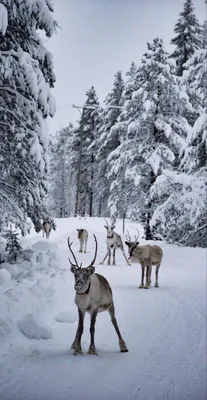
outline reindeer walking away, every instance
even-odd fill
[[[72,249],[72,244],[68,237],[68,246],[75,263],[72,263],[69,258],[69,261],[71,265],[70,271],[74,274],[75,282],[74,288],[76,292],[75,301],[78,309],[79,321],[75,338],[71,347],[74,355],[82,354],[81,339],[84,327],[84,322],[85,312],[89,313],[91,318],[90,325],[90,337],[91,339],[88,354],[97,355],[94,337],[95,337],[95,326],[97,314],[104,311],[108,311],[113,325],[118,336],[120,349],[121,352],[128,352],[127,347],[121,335],[115,316],[115,310],[112,291],[108,282],[103,276],[95,272],[94,264],[97,256],[97,240],[95,235],[93,235],[95,240],[95,254],[92,261],[88,267],[82,268],[82,264],[79,265]]]
[[[83,246],[84,248],[84,253],[86,253],[87,249],[88,233],[89,232],[85,229],[77,229],[78,233],[78,237],[80,244],[80,248],[79,252],[83,252]]]
[[[122,252],[125,259],[128,265],[131,265],[125,254],[124,249],[123,242],[121,236],[114,231],[115,227],[115,222],[111,222],[113,223],[110,225],[109,224],[105,218],[106,223],[105,227],[107,231],[107,252],[104,258],[100,264],[104,264],[104,262],[108,255],[108,263],[106,264],[110,265],[111,263],[111,253],[113,250],[113,265],[116,265],[115,259],[116,249],[119,248]]]
[[[132,262],[137,262],[141,264],[141,283],[139,288],[149,289],[151,282],[151,278],[152,266],[154,265],[156,266],[155,275],[155,287],[159,287],[158,279],[159,271],[163,256],[163,251],[159,246],[155,245],[151,246],[152,245],[146,245],[140,246],[138,241],[139,235],[139,231],[137,237],[136,235],[134,241],[131,240],[129,233],[128,234],[125,243],[128,246],[129,258]],[[146,271],[146,282],[144,286],[145,269]]]

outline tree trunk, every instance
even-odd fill
[[[94,156],[92,153],[91,158],[91,175],[90,190],[90,198],[89,203],[90,201],[89,208],[89,216],[92,217],[93,213],[93,168],[94,160]]]
[[[99,205],[98,216],[101,217],[102,206],[102,202],[100,198],[99,203]]]

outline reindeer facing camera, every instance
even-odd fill
[[[74,260],[74,264],[69,260],[71,267],[70,271],[74,274],[75,282],[74,288],[76,292],[75,301],[78,309],[79,319],[78,327],[74,341],[71,347],[74,355],[82,354],[81,339],[83,331],[85,312],[87,312],[91,315],[90,332],[91,340],[88,352],[88,354],[97,355],[94,338],[95,334],[95,324],[97,315],[99,312],[108,311],[110,315],[112,323],[115,329],[119,339],[120,352],[128,352],[127,347],[121,335],[115,316],[115,310],[112,291],[108,282],[103,276],[95,272],[94,264],[96,259],[98,246],[96,237],[94,234],[95,244],[96,245],[94,258],[88,267],[82,268],[82,264],[79,265],[72,249],[72,244],[68,237],[68,246]]]
[[[88,233],[89,232],[85,229],[80,228],[82,229],[77,229],[78,233],[78,237],[80,245],[80,249],[79,252],[83,253],[83,246],[84,248],[84,253],[86,253],[87,249]]]
[[[121,249],[121,250],[126,261],[128,265],[131,265],[125,254],[124,249],[123,242],[121,236],[114,231],[115,227],[115,221],[112,221],[111,225],[110,226],[106,219],[105,218],[106,223],[105,227],[107,231],[107,251],[106,255],[100,264],[104,264],[104,262],[108,255],[108,265],[110,265],[111,255],[112,250],[113,252],[113,265],[116,265],[115,258],[116,250],[117,248]]]

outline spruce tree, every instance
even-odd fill
[[[184,4],[183,11],[180,13],[180,17],[177,22],[174,29],[176,36],[171,40],[171,44],[175,45],[176,47],[174,51],[171,55],[176,61],[177,69],[177,75],[182,76],[184,69],[184,65],[190,58],[194,53],[194,52],[202,46],[202,36],[201,31],[202,33],[201,27],[195,14],[192,0],[186,0]]]
[[[94,214],[94,204],[96,201],[96,194],[94,186],[96,170],[97,166],[95,157],[97,149],[93,145],[97,135],[97,127],[99,123],[99,113],[98,109],[99,103],[94,87],[92,86],[86,93],[87,98],[84,104],[85,107],[77,128],[74,133],[73,140],[73,151],[77,153],[77,158],[79,157],[80,145],[81,131],[83,126],[82,149],[81,166],[80,177],[79,200],[79,208],[78,212],[82,215],[87,214],[91,216]],[[77,166],[77,161],[74,160],[73,166]],[[78,172],[76,168],[76,179]]]
[[[174,171],[167,171],[157,179],[150,193],[154,199],[158,196],[163,198],[162,202],[155,210],[151,224],[157,226],[157,230],[165,237],[167,241],[173,243],[177,242],[183,245],[207,247],[207,226],[206,222],[207,212],[207,184],[206,180],[207,172],[206,164],[207,156],[207,86],[206,55],[206,49],[200,49],[195,52],[185,65],[185,72],[183,75],[183,84],[190,98],[192,108],[197,116],[193,125],[188,130],[183,156],[181,162],[180,168]]]
[[[111,205],[117,202],[117,210],[119,211],[121,204],[125,203],[127,209],[140,218],[144,224],[146,237],[148,239],[152,238],[150,223],[154,210],[157,206],[159,199],[153,200],[150,199],[150,190],[157,178],[164,169],[172,169],[179,163],[179,155],[184,142],[181,134],[188,126],[187,121],[180,116],[185,99],[180,95],[177,79],[174,73],[174,65],[169,59],[169,55],[165,50],[162,39],[155,38],[152,44],[148,44],[148,51],[144,54],[143,58],[135,76],[136,81],[134,85],[135,89],[131,96],[131,100],[127,100],[125,106],[124,110],[120,118],[123,123],[115,125],[113,129],[123,129],[121,146],[109,157],[110,170],[113,175],[114,181],[111,187],[110,200]]]
[[[1,17],[3,14],[3,25],[1,20],[0,43],[0,63],[1,67],[0,84],[0,144],[1,152],[0,167],[1,171],[0,192],[0,209],[9,220],[15,218],[15,222],[21,229],[27,217],[31,217],[37,231],[41,229],[40,219],[47,211],[44,206],[43,199],[47,189],[47,173],[48,169],[47,152],[47,131],[44,120],[49,116],[53,116],[55,111],[54,102],[50,89],[54,85],[55,79],[52,56],[45,47],[39,33],[42,30],[48,38],[52,36],[56,25],[52,16],[53,8],[51,2],[44,0],[35,0],[31,3],[27,0],[21,2],[17,1],[4,0],[4,5],[1,4]]]
[[[73,212],[74,200],[74,171],[72,166],[73,160],[74,155],[72,149],[72,144],[74,132],[74,126],[70,123],[68,127],[63,128],[52,137],[50,143],[49,149],[50,149],[49,187],[47,202],[48,206],[51,211],[52,215],[58,218],[62,218],[70,216]]]
[[[19,243],[19,237],[18,239],[19,234],[16,232],[12,230],[12,228],[4,235],[3,235],[7,241],[5,249],[8,252],[9,256],[9,260],[10,262],[17,261],[17,257],[19,253],[20,255],[22,251],[22,248],[20,244]]]
[[[100,114],[100,123],[98,127],[98,133],[96,145],[97,149],[97,159],[98,169],[96,177],[96,190],[99,195],[100,202],[99,203],[99,215],[104,215],[104,213],[107,209],[107,204],[109,196],[111,181],[108,177],[108,164],[107,160],[110,153],[116,149],[120,144],[120,139],[118,133],[113,131],[113,126],[118,120],[120,113],[121,113],[122,97],[124,86],[124,80],[123,82],[121,71],[119,71],[115,74],[113,87],[112,89],[104,101],[105,108]]]

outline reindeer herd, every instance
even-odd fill
[[[128,352],[128,349],[121,335],[115,316],[115,308],[113,300],[113,294],[109,283],[105,277],[95,272],[94,266],[96,259],[98,246],[96,236],[93,234],[95,242],[95,255],[89,266],[83,268],[81,262],[80,266],[72,249],[72,244],[68,237],[68,246],[73,258],[73,262],[69,259],[71,267],[70,270],[74,275],[75,283],[74,287],[75,291],[75,303],[78,309],[79,321],[75,338],[71,347],[74,355],[82,354],[81,339],[83,332],[85,312],[89,312],[91,318],[90,325],[90,335],[91,339],[88,354],[97,355],[94,337],[95,335],[95,326],[97,314],[104,311],[108,311],[119,340],[120,352]],[[111,253],[113,253],[113,265],[116,265],[115,256],[117,248],[121,250],[128,265],[131,265],[129,260],[140,263],[142,272],[141,277],[141,283],[139,288],[149,289],[151,282],[152,265],[156,265],[155,278],[156,276],[155,287],[159,287],[158,278],[159,268],[162,262],[163,252],[159,246],[144,245],[140,247],[138,239],[139,235],[132,241],[128,232],[125,244],[127,245],[129,257],[125,255],[123,242],[120,236],[114,231],[115,225],[113,222],[110,226],[107,221],[105,227],[107,231],[107,252],[103,260],[100,264],[103,264],[108,256],[108,266],[111,262]],[[87,251],[88,232],[84,229],[78,229],[78,238],[80,242],[80,247],[79,252]],[[147,278],[144,285],[144,277]]]
[[[89,266],[83,268],[81,262],[80,266],[72,249],[72,244],[68,237],[68,246],[73,258],[73,262],[69,259],[71,267],[70,270],[74,275],[75,283],[74,287],[75,291],[75,303],[78,309],[79,321],[75,338],[71,347],[74,355],[82,354],[81,339],[83,332],[85,312],[89,312],[91,318],[90,327],[90,335],[91,339],[88,354],[97,355],[94,337],[95,335],[95,326],[97,314],[104,311],[108,311],[119,340],[120,352],[128,352],[128,349],[121,335],[115,316],[115,308],[113,300],[113,294],[109,283],[105,277],[95,272],[94,266],[96,259],[98,246],[96,236],[93,234],[95,242],[95,255]],[[105,219],[106,223],[105,227],[107,232],[106,242],[107,246],[107,251],[105,257],[100,263],[102,265],[108,256],[108,265],[111,265],[111,254],[113,257],[112,265],[116,265],[116,250],[120,249],[128,265],[131,265],[130,261],[141,264],[141,282],[139,288],[150,289],[151,281],[152,266],[156,266],[155,273],[155,287],[159,287],[158,278],[159,270],[163,256],[163,251],[158,245],[139,245],[139,234],[132,240],[128,232],[125,243],[128,248],[128,259],[125,253],[122,239],[120,235],[115,232],[115,224],[114,220],[110,225]],[[80,246],[79,252],[87,252],[88,231],[85,229],[77,229]],[[48,221],[43,221],[42,227],[43,237],[49,238],[52,228],[52,224]]]

